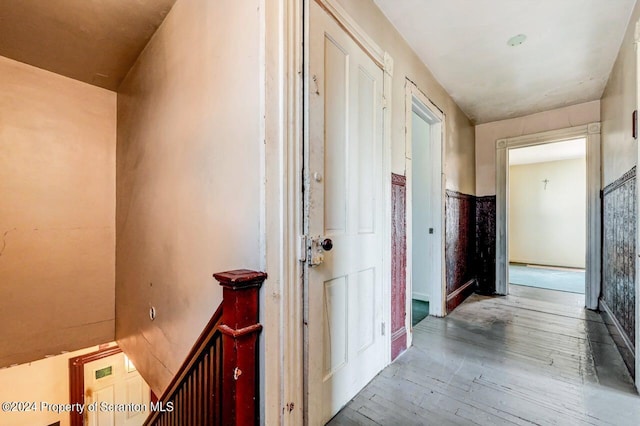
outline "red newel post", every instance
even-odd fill
[[[262,284],[267,277],[266,273],[247,270],[235,270],[214,274],[214,278],[219,281],[223,289],[223,301],[222,320],[219,329],[222,333],[223,351],[223,424],[247,426],[258,424],[257,402],[258,394],[257,360],[258,356],[256,344],[258,335],[263,326],[258,321],[258,293]]]

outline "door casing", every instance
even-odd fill
[[[444,212],[445,182],[445,176],[443,172],[445,131],[446,127],[444,114],[411,80],[406,80],[405,103],[406,107],[405,116],[406,123],[405,132],[405,162],[407,185],[407,301],[407,311],[411,313],[411,308],[413,288],[412,279],[413,249],[412,239],[413,223],[412,206],[413,178],[412,147],[413,142],[412,127],[412,114],[415,109],[419,116],[430,125],[430,142],[432,146],[432,152],[438,154],[431,157],[430,162],[431,172],[429,186],[429,196],[434,207],[430,217],[434,230],[433,237],[430,242],[432,253],[438,254],[430,259],[429,310],[430,315],[441,317],[446,316],[446,276],[444,255],[445,251],[445,216]],[[411,319],[408,315],[407,322],[407,329],[411,331]],[[412,330],[408,335],[408,346],[411,346]]]
[[[597,310],[601,286],[601,202],[600,194],[601,188],[601,179],[600,122],[595,122],[590,124],[510,138],[496,140],[496,147],[496,293],[500,295],[507,295],[509,290],[508,283],[508,187],[509,149],[539,145],[581,138],[586,139],[587,183],[586,264],[585,283],[585,305],[588,309]]]
[[[85,401],[84,365],[88,363],[122,353],[121,347],[117,346],[109,346],[87,354],[82,355],[69,359],[69,387],[70,391],[69,400],[70,404],[80,404],[84,405]],[[83,426],[83,416],[77,411],[70,412],[70,424],[73,426]]]
[[[638,204],[636,207],[636,228],[637,232],[636,241],[636,279],[635,286],[636,290],[635,301],[635,383],[636,389],[640,394],[640,272],[640,213],[640,185],[636,184],[637,198]],[[635,30],[636,62],[637,62],[636,73],[636,81],[637,97],[636,108],[640,107],[640,67],[640,39],[640,20],[636,23]],[[638,147],[638,161],[640,161],[640,144]]]

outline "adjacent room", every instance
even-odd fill
[[[509,283],[513,285],[526,286],[579,294],[585,293],[586,217],[586,159],[585,138],[571,140],[513,149],[509,151],[509,191],[508,214],[509,270]]]

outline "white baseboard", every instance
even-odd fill
[[[426,302],[429,302],[429,295],[424,293],[414,292],[413,291],[412,298],[414,299]]]

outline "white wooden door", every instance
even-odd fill
[[[307,266],[308,312],[308,415],[310,425],[323,424],[337,412],[382,369],[387,358],[383,326],[382,271],[383,189],[382,169],[383,111],[383,72],[322,8],[311,0],[309,67],[309,133],[307,151],[308,184],[307,215],[308,236],[332,239],[333,249],[324,252],[324,262],[316,266]]]
[[[106,358],[86,363],[84,367],[85,406],[93,403],[97,403],[98,410],[85,412],[85,425],[92,426],[137,426],[142,425],[150,413],[150,388],[131,364],[125,361],[125,354],[121,353]],[[113,411],[104,407],[111,407],[118,408],[114,404],[132,404],[123,410],[118,409]]]

